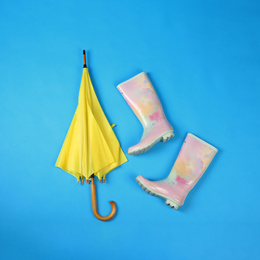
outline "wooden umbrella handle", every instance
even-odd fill
[[[114,201],[110,201],[111,207],[112,205],[112,210],[110,214],[109,215],[104,217],[100,215],[99,214],[97,211],[96,194],[95,188],[94,177],[91,177],[91,190],[92,202],[92,206],[93,212],[96,218],[102,221],[107,221],[111,219],[115,216],[116,210],[116,205]]]

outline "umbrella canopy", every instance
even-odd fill
[[[76,177],[79,182],[79,178],[81,178],[83,183],[85,177],[87,181],[94,175],[98,177],[100,181],[105,180],[106,174],[115,168],[126,162],[127,158],[122,150],[118,141],[102,109],[94,91],[86,64],[85,59],[85,51],[83,51],[84,59],[84,65],[78,101],[78,105],[71,124],[61,150],[55,166],[60,168]],[[94,181],[92,178],[92,182],[94,186]]]

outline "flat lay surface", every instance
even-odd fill
[[[1,164],[0,183],[0,259],[193,259],[259,259],[260,227],[259,189],[260,177],[258,163],[259,149],[260,71],[260,4],[256,1],[169,1],[128,0],[124,1],[25,1],[10,0],[0,2],[0,83],[0,160]],[[99,213],[105,216],[111,212],[110,200],[114,200],[118,208],[115,218],[107,222],[101,222],[94,217],[92,212],[90,186],[78,184],[76,178],[54,166],[78,104],[78,97],[83,65],[82,49],[86,49],[88,67],[94,89],[109,123],[116,125],[113,129],[129,161],[106,175],[106,183],[96,183],[96,188]],[[184,204],[177,211],[164,204],[165,200],[146,194],[139,186],[135,179],[139,174],[150,180],[160,180],[168,177],[188,132],[192,133],[217,148],[218,152],[202,177],[188,195]],[[159,142],[147,152],[139,155],[127,155],[127,149],[139,142],[142,135],[142,126],[118,90],[117,85],[144,71],[147,74],[162,104],[166,117],[174,129],[175,136],[165,143]]]

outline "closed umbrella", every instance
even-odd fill
[[[83,184],[85,178],[88,183],[91,183],[92,205],[94,215],[99,219],[105,221],[111,219],[116,213],[116,204],[111,200],[112,211],[109,216],[103,217],[98,214],[96,206],[96,198],[95,191],[94,176],[97,176],[100,182],[105,181],[105,175],[115,168],[126,162],[127,160],[113,131],[100,105],[93,88],[86,63],[85,51],[83,51],[83,58],[84,62],[83,71],[78,101],[78,105],[69,129],[56,163],[56,166],[71,174],[77,178],[78,183],[80,178]]]

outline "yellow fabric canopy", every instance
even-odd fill
[[[56,166],[73,175],[79,180],[79,177],[89,179],[93,173],[100,179],[105,178],[106,174],[127,161],[126,157],[120,146],[118,141],[101,107],[94,90],[89,75],[88,68],[83,68],[83,72],[78,101],[78,105],[68,132],[64,142],[55,166]]]

